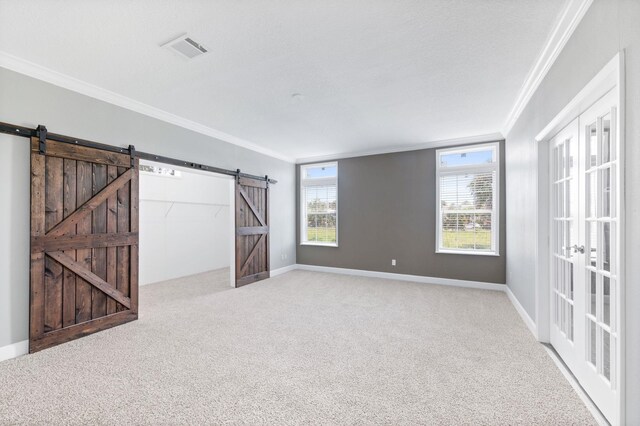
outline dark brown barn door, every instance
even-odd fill
[[[117,325],[137,319],[138,296],[138,160],[132,161],[129,155],[46,140],[45,152],[40,152],[38,139],[32,138],[31,153],[31,268],[30,291],[30,352],[34,352]]]
[[[269,247],[268,240],[269,236],[268,215],[268,183],[265,181],[240,177],[237,181],[236,188],[236,288],[263,279],[269,278]]]

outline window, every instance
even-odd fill
[[[332,163],[314,164],[302,166],[300,170],[301,226],[301,244],[314,245],[337,246],[337,180],[338,168],[337,162]]]
[[[436,169],[438,206],[437,221],[437,243],[436,251],[440,253],[452,253],[498,255],[499,151],[499,143],[493,143],[448,149],[441,149],[436,152],[437,165]]]

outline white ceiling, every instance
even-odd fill
[[[562,0],[429,0],[203,1],[114,0],[104,1],[17,0],[0,2],[0,50],[18,57],[226,133],[287,156],[296,158],[389,149],[433,141],[499,133],[532,66],[544,45],[566,1]],[[206,47],[210,52],[189,62],[158,46],[185,32]],[[291,99],[293,93],[303,94],[301,100]]]

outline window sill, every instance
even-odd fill
[[[338,247],[338,244],[336,243],[326,243],[306,242],[301,242],[300,245],[303,246],[309,246],[328,247]]]
[[[500,253],[490,252],[482,252],[476,251],[478,252],[459,250],[443,250],[439,249],[434,252],[437,254],[447,254],[464,255],[481,256],[500,257]]]

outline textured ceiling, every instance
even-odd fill
[[[0,50],[286,155],[295,158],[383,149],[499,132],[526,77],[565,3],[560,0],[407,0],[225,1],[185,1],[131,0],[92,1],[0,1]],[[209,50],[207,54],[188,62],[158,46],[185,32]],[[293,100],[294,92],[303,95]]]

